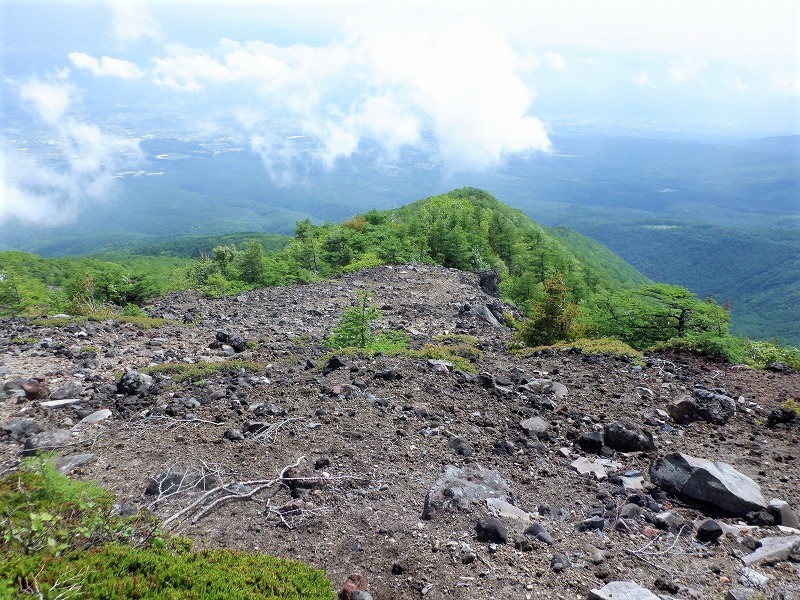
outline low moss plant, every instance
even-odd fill
[[[192,551],[190,541],[161,532],[156,520],[140,513],[129,518],[114,515],[112,495],[91,483],[76,481],[58,473],[47,457],[33,457],[24,460],[19,470],[4,476],[0,480],[0,597],[78,598],[255,599],[334,599],[333,588],[322,572],[303,563],[262,555],[223,549]]]
[[[149,374],[164,374],[171,375],[173,380],[178,383],[187,382],[198,382],[219,374],[233,373],[243,370],[254,373],[264,373],[267,367],[266,363],[233,359],[228,361],[188,363],[164,363],[143,368],[139,371]]]

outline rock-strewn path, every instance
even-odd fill
[[[800,398],[800,376],[790,372],[758,372],[679,355],[650,356],[642,367],[621,359],[563,351],[521,357],[508,353],[510,334],[479,315],[501,313],[498,303],[478,289],[476,276],[438,267],[410,266],[376,269],[320,284],[262,290],[218,301],[183,293],[162,298],[147,310],[174,323],[150,331],[109,321],[50,328],[15,319],[0,320],[0,465],[13,470],[22,453],[54,448],[61,469],[110,487],[125,508],[149,508],[201,545],[222,545],[298,558],[325,569],[337,585],[353,573],[362,574],[373,598],[509,598],[666,597],[687,598],[744,597],[753,590],[796,598],[800,592],[797,514],[800,504],[800,421],[770,421],[769,414],[787,400]],[[456,350],[473,359],[475,374],[459,372],[440,360],[406,356],[342,357],[334,361],[320,343],[345,307],[366,288],[384,313],[379,326],[406,329],[415,348],[461,344]],[[141,372],[145,367],[166,363],[196,364],[248,360],[247,370],[208,370],[196,380],[180,382],[171,374]],[[368,597],[352,586],[351,598]]]

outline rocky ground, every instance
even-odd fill
[[[338,588],[352,572],[362,575],[373,598],[800,598],[800,540],[796,512],[800,508],[799,423],[781,404],[800,397],[800,375],[789,370],[760,371],[710,362],[686,355],[652,355],[640,366],[627,360],[572,351],[547,351],[525,356],[510,354],[509,330],[482,319],[497,302],[479,289],[475,275],[436,267],[407,266],[375,269],[319,284],[262,290],[217,301],[181,293],[160,299],[147,309],[151,316],[168,318],[174,323],[148,330],[111,321],[47,327],[14,318],[0,321],[0,469],[15,469],[23,450],[55,448],[62,470],[111,488],[123,508],[149,509],[201,546],[224,546],[301,559],[324,570]],[[320,341],[360,290],[370,289],[383,314],[379,325],[409,331],[413,346],[460,344],[473,356],[474,375],[421,356],[331,357]],[[166,363],[195,364],[250,361],[246,370],[209,370],[187,382],[170,373],[142,373],[146,367]]]

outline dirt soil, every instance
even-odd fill
[[[748,525],[744,519],[661,492],[650,483],[649,468],[657,457],[676,452],[727,463],[757,482],[766,501],[777,498],[800,510],[799,421],[766,426],[769,413],[788,400],[800,398],[800,374],[735,367],[686,355],[649,355],[641,366],[624,359],[565,350],[522,356],[509,353],[510,329],[493,326],[463,308],[491,303],[473,275],[436,266],[383,267],[312,285],[260,290],[217,301],[188,294],[169,295],[146,309],[151,316],[171,318],[176,323],[148,330],[111,321],[47,328],[22,319],[0,320],[0,379],[7,393],[0,396],[0,424],[14,417],[33,418],[42,430],[69,429],[71,438],[57,449],[58,459],[89,453],[95,460],[73,470],[72,476],[94,480],[113,491],[122,506],[152,510],[164,520],[188,509],[168,527],[193,539],[198,547],[228,547],[299,559],[324,570],[337,589],[351,572],[364,575],[374,598],[582,598],[612,580],[632,580],[663,598],[721,598],[740,583],[743,561],[762,538],[792,533],[769,524]],[[360,290],[370,290],[383,315],[377,326],[410,331],[414,348],[455,343],[444,334],[466,335],[458,342],[473,348],[475,377],[415,356],[342,357],[343,367],[325,370],[330,354],[321,341]],[[493,543],[476,538],[476,521],[492,515],[484,500],[422,517],[426,494],[446,465],[496,470],[508,484],[512,503],[527,514],[522,520],[501,516],[509,540]],[[600,457],[614,460],[602,482],[569,466],[578,458],[598,459],[574,444],[578,437],[620,419],[652,434],[657,450],[620,453],[604,447]],[[164,363],[222,362],[241,359],[258,363],[245,371],[211,373],[198,381],[177,383],[172,376],[153,374],[152,384],[137,394],[119,393],[116,382],[122,372]],[[704,421],[676,424],[662,412],[673,399],[698,387],[719,391],[736,401],[736,413],[724,426]],[[218,494],[201,503],[202,485],[164,497],[145,495],[146,487],[171,469],[184,473],[204,468],[207,489],[221,483],[237,498],[203,510]],[[769,578],[763,590],[767,597],[800,597],[800,565],[790,559],[751,567]],[[17,392],[15,382],[35,377],[52,392],[77,383],[76,403],[49,409]],[[0,429],[0,471],[7,472],[19,463],[23,439]],[[717,543],[700,543],[695,537],[696,524],[711,516],[727,531]],[[249,342],[240,353],[215,341],[220,330]],[[545,420],[547,430],[531,436],[519,423],[535,415]],[[526,386],[521,378],[562,383],[568,393]],[[552,538],[551,545],[522,532],[531,523],[539,523]],[[81,418],[107,407],[112,417],[74,429]],[[642,491],[624,490],[620,475],[644,476]],[[603,529],[577,527],[592,515],[604,517]]]

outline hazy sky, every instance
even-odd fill
[[[295,163],[302,159],[294,141],[301,136],[313,144],[313,156],[329,169],[368,147],[390,161],[405,148],[431,147],[432,157],[450,171],[492,169],[510,155],[551,150],[553,134],[562,123],[602,123],[606,131],[655,128],[732,135],[797,133],[800,93],[799,11],[793,1],[689,0],[567,0],[540,2],[411,1],[407,2],[316,1],[215,3],[211,2],[42,2],[3,0],[0,6],[4,112],[24,115],[51,138],[64,159],[59,166],[47,165],[31,150],[20,152],[7,130],[0,148],[0,222],[11,216],[35,221],[45,213],[66,221],[93,199],[108,193],[115,170],[138,161],[142,120],[134,116],[182,106],[182,126],[189,135],[231,135],[261,157],[270,178],[290,186]]]

